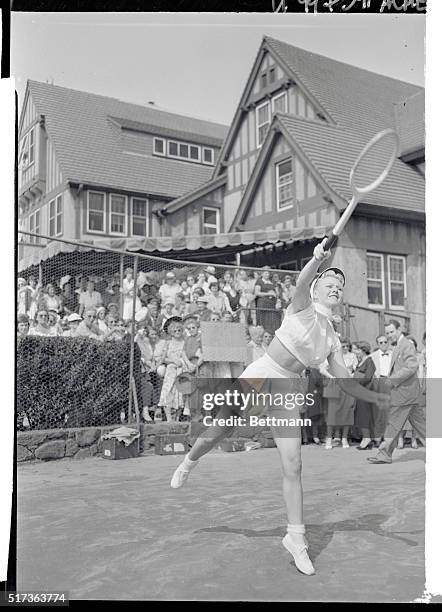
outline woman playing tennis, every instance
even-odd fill
[[[327,359],[330,373],[337,379],[340,386],[353,397],[384,407],[388,406],[388,395],[376,393],[364,388],[351,378],[344,362],[340,342],[330,320],[334,310],[342,302],[345,279],[344,273],[337,268],[330,268],[324,271],[315,279],[319,267],[332,253],[323,249],[327,238],[314,248],[314,255],[300,273],[293,298],[280,327],[276,332],[266,354],[248,366],[239,378],[261,393],[291,392],[303,389],[300,375],[306,368],[317,367]],[[302,573],[312,575],[315,571],[308,555],[303,516],[303,495],[301,479],[301,427],[275,426],[272,431],[281,459],[283,478],[283,493],[288,515],[288,529],[282,543],[293,556],[296,566]],[[223,438],[230,434],[233,428],[214,424],[204,431],[176,470],[171,481],[171,488],[179,488],[183,486],[199,459],[208,452]],[[269,416],[297,418],[296,410],[271,406],[268,410]],[[217,414],[217,419],[226,418],[233,415],[233,408],[224,405]]]

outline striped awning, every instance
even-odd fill
[[[147,238],[120,238],[101,240],[85,241],[80,244],[74,244],[53,240],[45,246],[37,247],[27,247],[25,257],[19,257],[18,266],[19,272],[26,269],[61,253],[100,251],[100,247],[122,251],[149,253],[156,255],[167,253],[169,258],[173,258],[175,252],[183,260],[183,250],[187,254],[190,261],[194,253],[202,250],[206,252],[229,249],[239,252],[256,247],[281,243],[291,243],[322,238],[328,234],[331,228],[319,227],[278,230],[269,229],[265,230],[237,232],[233,233]]]

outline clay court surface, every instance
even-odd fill
[[[231,453],[215,451],[204,458],[182,490],[169,489],[169,479],[181,457],[152,455],[115,462],[98,458],[18,465],[17,591],[69,590],[71,599],[132,600],[217,600],[410,602],[424,594],[424,449],[395,451],[393,465],[370,465],[365,459],[374,452],[303,446],[303,472],[305,516],[311,556],[318,574],[310,577],[300,574],[280,542],[287,526],[282,497],[278,454],[276,449]]]

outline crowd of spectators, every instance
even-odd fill
[[[190,418],[186,385],[195,374],[205,377],[227,377],[233,373],[228,362],[204,363],[201,350],[200,322],[239,322],[245,327],[249,342],[250,362],[264,352],[281,322],[281,318],[293,295],[295,278],[293,274],[282,273],[270,275],[269,269],[263,267],[262,271],[241,269],[230,271],[220,267],[209,266],[192,271],[188,269],[164,272],[139,272],[135,280],[133,268],[126,268],[122,281],[119,274],[107,276],[64,276],[43,286],[32,276],[18,279],[18,338],[37,336],[87,337],[102,342],[128,339],[133,332],[141,353],[143,419],[164,418],[169,421]]]

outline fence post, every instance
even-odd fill
[[[121,318],[123,317],[124,301],[124,297],[122,289],[123,288],[124,270],[124,255],[120,255],[120,298],[119,309],[121,314]]]
[[[137,287],[138,261],[138,256],[135,256],[134,261],[134,285],[133,298],[131,322],[130,343],[130,352],[129,375],[129,386],[128,409],[128,424],[130,424],[132,420],[132,397],[133,393],[132,384],[134,365],[134,353],[135,331],[135,317],[136,309]]]

